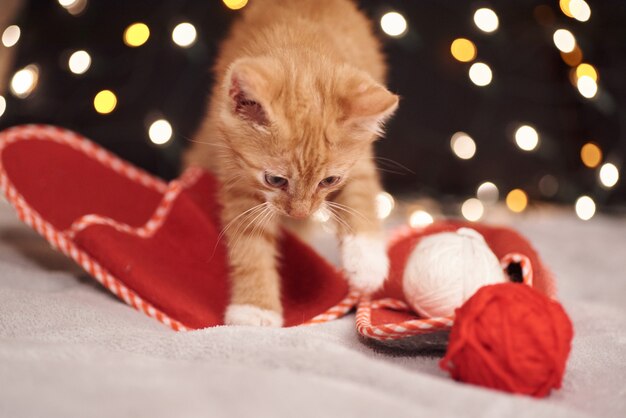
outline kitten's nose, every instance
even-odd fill
[[[298,219],[303,219],[308,217],[310,213],[308,205],[302,202],[295,202],[297,203],[292,203],[291,207],[290,207],[288,212],[289,216]]]

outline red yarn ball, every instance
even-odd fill
[[[495,389],[539,397],[547,396],[553,388],[560,388],[573,336],[573,328],[569,318],[560,304],[526,285],[515,283],[504,283],[482,287],[455,312],[455,321],[450,334],[448,348],[445,356],[440,363],[441,368],[448,371],[454,379]]]

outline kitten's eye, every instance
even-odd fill
[[[325,187],[329,187],[334,185],[338,183],[340,179],[340,177],[336,176],[329,176],[321,181],[319,184],[320,186]]]
[[[288,184],[288,180],[285,178],[278,176],[271,175],[266,172],[264,176],[264,179],[267,185],[268,185],[275,188],[283,188]]]

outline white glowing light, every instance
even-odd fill
[[[380,23],[382,30],[388,35],[394,37],[398,37],[404,34],[407,30],[407,21],[400,13],[396,12],[389,12],[382,16]]]
[[[456,132],[451,138],[450,145],[454,153],[458,158],[466,160],[471,158],[475,155],[476,149],[476,145],[473,139],[467,134],[463,132]]]
[[[499,195],[499,191],[497,187],[494,183],[490,182],[484,182],[478,187],[476,192],[477,198],[483,202],[488,203],[494,203],[498,201]]]
[[[519,148],[525,151],[530,151],[534,150],[537,146],[539,141],[539,137],[537,131],[532,127],[527,125],[523,125],[516,130],[515,135],[515,141]]]
[[[475,198],[470,198],[463,203],[461,210],[463,216],[468,220],[473,222],[481,219],[484,213],[484,207],[481,201]]]
[[[195,27],[191,23],[185,22],[177,25],[172,32],[172,39],[174,43],[181,47],[188,47],[195,43],[197,36],[197,32]]]
[[[0,117],[5,113],[6,107],[6,100],[1,94],[0,96]]]
[[[576,45],[576,41],[574,35],[569,31],[565,29],[557,29],[553,35],[553,39],[554,43],[559,50],[565,53],[568,53],[573,51]]]
[[[72,7],[76,2],[77,4],[78,0],[58,0],[59,5],[60,5],[65,8]]]
[[[4,30],[2,34],[2,43],[5,47],[9,48],[13,46],[18,42],[21,35],[21,31],[18,25],[11,25]]]
[[[474,14],[474,21],[477,27],[481,30],[488,33],[494,32],[498,28],[499,24],[499,20],[497,15],[492,9],[486,8],[479,8]]]
[[[80,50],[73,53],[70,57],[68,61],[68,65],[71,72],[75,74],[82,74],[86,72],[90,68],[91,62],[91,57],[85,50]]]
[[[579,92],[583,97],[588,98],[592,98],[596,95],[598,90],[598,86],[595,80],[589,76],[585,75],[578,78],[577,83],[577,87]]]
[[[616,185],[619,180],[619,172],[617,168],[614,164],[610,163],[606,163],[601,166],[599,173],[599,177],[602,184],[604,186],[607,188],[611,188]]]
[[[585,221],[591,219],[594,215],[596,210],[596,206],[594,201],[588,196],[582,196],[577,199],[575,206],[576,213],[579,218]]]
[[[393,197],[389,193],[385,192],[380,192],[376,197],[377,215],[379,219],[384,219],[388,217],[391,213],[395,205],[395,201]]]
[[[486,86],[491,83],[492,79],[492,72],[490,68],[487,64],[480,62],[472,64],[469,70],[469,76],[471,81],[476,85],[481,87]]]
[[[167,120],[163,119],[159,119],[151,124],[148,132],[150,140],[155,144],[160,145],[166,144],[167,142],[171,140],[173,132],[171,124]]]
[[[588,4],[583,0],[571,0],[569,3],[569,10],[572,16],[578,21],[585,22],[589,20],[591,15],[591,10]]]
[[[25,98],[36,88],[39,74],[39,70],[37,66],[33,64],[31,64],[15,73],[11,80],[10,87],[11,92],[18,98]]]
[[[409,221],[410,227],[416,228],[425,226],[433,223],[434,221],[433,217],[427,212],[423,210],[417,210],[410,214]]]
[[[328,221],[330,219],[331,215],[330,210],[325,207],[320,207],[318,210],[313,213],[313,219],[318,222],[324,223]]]
[[[66,9],[69,13],[75,16],[83,12],[87,5],[87,0],[58,0],[59,5]]]

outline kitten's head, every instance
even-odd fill
[[[331,66],[318,59],[305,65],[281,61],[274,57],[240,59],[231,66],[224,80],[218,126],[230,149],[232,177],[237,176],[257,189],[257,194],[283,214],[297,218],[305,218],[318,209],[328,194],[339,189],[349,178],[351,169],[359,160],[370,157],[371,143],[382,134],[383,123],[395,110],[398,104],[398,97],[376,82],[367,73],[346,65]]]

